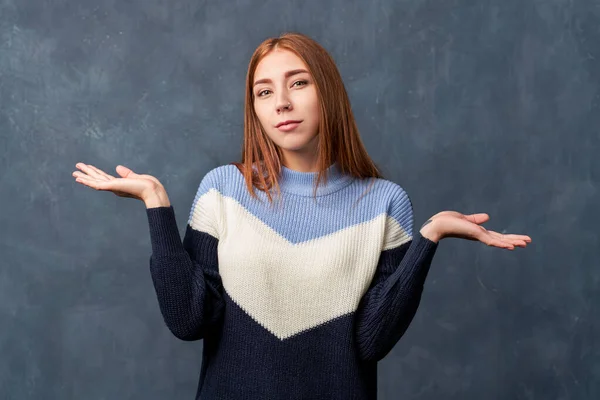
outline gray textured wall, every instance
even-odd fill
[[[239,159],[242,134],[244,77],[251,52],[264,39],[290,29],[307,33],[323,44],[336,59],[348,89],[364,142],[388,179],[403,185],[413,200],[417,224],[442,209],[490,213],[489,229],[529,234],[535,242],[527,248],[511,252],[457,239],[442,241],[427,283],[421,307],[407,334],[380,365],[380,399],[600,399],[600,280],[598,188],[600,173],[600,4],[597,0],[381,1],[247,1],[86,0],[82,1],[0,0],[0,394],[2,399],[189,399],[195,394],[202,342],[186,343],[174,339],[163,325],[148,271],[150,243],[144,204],[87,188],[70,177],[76,162],[91,163],[113,174],[117,163],[157,177],[167,186],[182,234],[198,182],[210,168]]]

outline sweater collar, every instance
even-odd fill
[[[290,193],[303,196],[313,196],[314,186],[317,179],[318,172],[302,172],[291,169],[281,165],[281,172],[279,180],[279,185],[282,192]],[[351,175],[343,173],[338,163],[334,162],[327,170],[327,184],[322,179],[316,193],[317,197],[329,194],[341,189],[351,183],[354,179]]]

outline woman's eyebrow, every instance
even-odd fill
[[[285,78],[289,78],[291,76],[301,73],[308,73],[308,71],[304,69],[294,69],[296,70],[291,70],[286,72],[285,74]],[[257,84],[268,83],[272,83],[271,79],[265,78],[258,80],[254,82],[253,86],[256,86]]]

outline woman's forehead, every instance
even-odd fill
[[[282,75],[289,71],[293,70],[304,69],[308,71],[306,64],[294,53],[288,50],[280,49],[272,51],[262,58],[257,66],[254,74],[256,79],[275,77]]]

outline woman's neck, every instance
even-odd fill
[[[282,165],[279,180],[279,185],[282,192],[290,193],[305,196],[312,196],[314,191],[314,186],[319,172],[304,172],[295,170]],[[320,183],[316,193],[317,197],[334,192],[351,183],[353,177],[342,172],[337,162],[334,162],[327,170],[327,184],[323,179]]]

